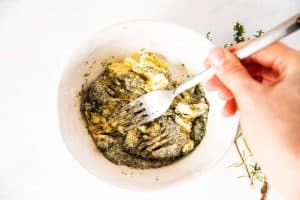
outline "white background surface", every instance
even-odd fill
[[[94,33],[109,24],[132,19],[161,19],[175,22],[189,26],[203,34],[209,31],[213,32],[213,38],[216,44],[221,45],[231,39],[232,32],[231,28],[235,21],[239,20],[244,24],[248,32],[252,33],[259,28],[267,29],[288,16],[300,11],[300,0],[246,0],[211,1],[181,0],[150,0],[70,1],[62,0],[42,1],[0,0],[0,119],[0,200],[74,199],[168,199],[258,199],[259,191],[249,186],[247,182],[234,178],[243,172],[238,169],[228,168],[227,166],[237,161],[236,153],[233,148],[222,161],[217,168],[205,175],[178,187],[156,192],[137,192],[120,189],[102,182],[86,172],[72,157],[65,147],[58,130],[56,101],[58,82],[62,71],[69,57],[75,49]],[[296,33],[285,41],[300,50],[300,33]],[[270,199],[280,199],[275,191],[271,191]]]

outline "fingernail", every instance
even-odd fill
[[[210,63],[214,66],[219,66],[223,64],[225,59],[225,55],[223,49],[219,48],[215,48],[212,50],[211,51],[208,58],[209,58]]]

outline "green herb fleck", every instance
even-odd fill
[[[206,34],[206,38],[210,41],[212,41],[212,39],[211,32],[209,32]]]
[[[260,30],[256,31],[256,34],[252,35],[257,38],[263,35],[263,33],[264,33],[262,29],[258,29]]]
[[[236,22],[236,23],[233,27],[234,32],[235,32],[233,36],[234,37],[234,41],[237,43],[245,41],[244,33],[245,34],[244,26],[238,22]]]

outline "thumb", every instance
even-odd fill
[[[235,56],[227,50],[222,48],[213,48],[209,54],[208,58],[208,62],[211,66],[215,68],[216,74],[226,87],[231,90],[231,91],[238,100],[241,97],[248,97],[254,93],[257,87],[258,83],[253,80],[251,76],[248,74],[247,70]]]

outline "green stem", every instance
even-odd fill
[[[239,156],[242,161],[244,167],[246,171],[247,175],[250,180],[250,184],[253,185],[253,180],[247,165],[245,160],[242,155],[238,145],[237,140],[235,140],[234,143],[235,146]]]
[[[244,143],[247,149],[251,156],[253,156],[253,154],[245,139],[246,138],[242,137]]]

